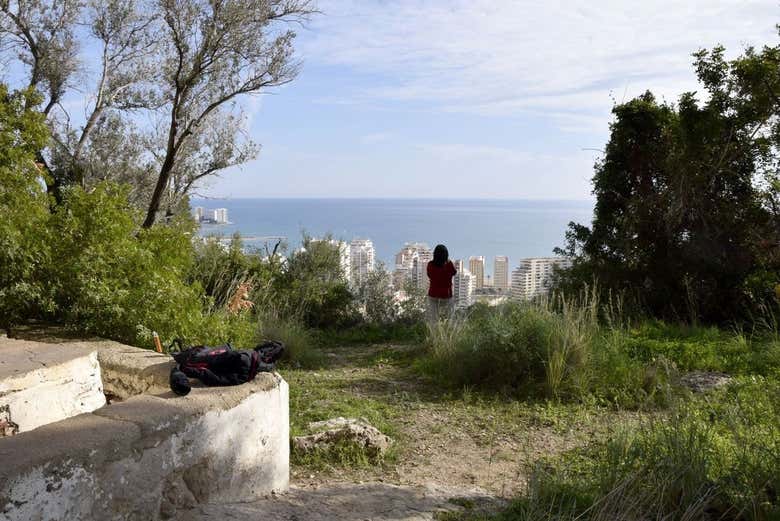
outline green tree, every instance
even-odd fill
[[[132,202],[146,209],[143,227],[150,227],[162,212],[168,217],[180,211],[179,203],[200,180],[255,157],[258,147],[243,135],[244,115],[238,102],[247,96],[293,81],[299,69],[293,50],[295,34],[290,25],[305,22],[315,9],[312,0],[161,0],[152,2],[136,0],[0,0],[0,57],[19,64],[29,87],[45,94],[44,112],[53,138],[38,157],[50,169],[49,189],[61,202],[63,187],[76,184],[88,189],[102,180],[133,183]],[[62,102],[72,92],[88,93],[84,124],[76,127]],[[151,125],[138,124],[146,120],[155,122]]]
[[[0,84],[0,216],[0,321],[0,327],[7,329],[13,323],[26,316],[36,308],[45,305],[45,292],[40,277],[36,276],[49,259],[49,241],[46,225],[48,206],[43,173],[35,162],[36,155],[47,142],[48,134],[44,118],[36,108],[41,98],[32,90],[10,92],[5,84]]]
[[[657,102],[650,92],[614,108],[610,139],[603,157],[594,168],[593,191],[597,199],[591,228],[571,222],[565,248],[557,250],[574,258],[574,267],[560,277],[563,288],[572,288],[595,280],[602,288],[636,293],[652,314],[682,316],[716,322],[733,319],[770,294],[778,280],[778,257],[777,168],[778,160],[777,101],[773,94],[778,75],[778,48],[756,52],[750,49],[739,59],[726,63],[721,47],[710,52],[702,51],[696,54],[697,74],[709,93],[706,103],[698,101],[695,93],[683,93],[676,106]]]
[[[299,315],[308,327],[324,328],[339,327],[353,324],[359,319],[353,296],[349,288],[342,265],[342,244],[327,237],[322,240],[316,240],[304,235],[302,248],[290,254],[283,272],[274,281],[274,305],[282,309],[283,315]]]
[[[156,331],[168,342],[175,337],[195,340],[201,331],[203,315],[202,286],[187,282],[193,258],[191,235],[193,225],[188,219],[149,229],[140,229],[140,211],[128,201],[129,186],[103,182],[90,191],[70,186],[63,194],[63,202],[50,217],[50,231],[56,239],[52,243],[52,260],[45,274],[56,304],[54,319],[76,329],[138,345],[151,346],[151,332]]]
[[[381,261],[378,266],[365,277],[357,286],[355,290],[355,297],[367,322],[372,324],[383,325],[391,324],[398,319],[400,310],[395,301],[391,278],[384,265]]]

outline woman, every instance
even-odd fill
[[[452,279],[457,272],[453,264],[449,259],[448,250],[444,245],[440,244],[435,247],[433,254],[433,259],[427,265],[427,275],[430,281],[428,293],[428,305],[429,323],[434,324],[443,317],[448,319],[452,312]]]

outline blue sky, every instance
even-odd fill
[[[690,53],[722,43],[734,57],[748,45],[777,44],[776,22],[780,22],[780,0],[623,0],[533,2],[522,0],[317,0],[320,13],[298,32],[296,47],[303,65],[301,75],[290,85],[241,101],[247,113],[247,133],[262,146],[258,159],[230,170],[198,189],[200,195],[215,197],[390,197],[588,199],[593,165],[608,136],[611,106],[648,90],[672,102],[685,90],[697,90]]]
[[[697,49],[723,43],[734,56],[746,46],[776,43],[774,24],[780,20],[780,4],[775,1],[659,1],[539,2],[487,0],[358,0],[352,1],[320,0],[321,13],[299,34],[298,47],[304,70],[293,84],[251,101],[250,133],[263,147],[257,160],[229,172],[200,191],[205,195],[236,197],[377,197],[589,198],[592,166],[599,153],[582,148],[602,148],[607,139],[611,105],[649,89],[672,101],[683,91],[696,89],[690,54]]]

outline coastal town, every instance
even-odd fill
[[[520,259],[512,270],[509,257],[504,255],[495,256],[492,263],[492,274],[489,270],[489,260],[483,255],[453,260],[457,273],[453,281],[454,307],[464,309],[478,302],[497,305],[508,300],[529,300],[548,293],[555,269],[566,269],[572,264],[566,257],[533,257]],[[427,289],[426,265],[433,257],[433,250],[429,244],[422,242],[406,242],[395,255],[393,268],[388,274],[388,284],[393,290],[397,301],[405,300],[409,291]],[[373,240],[356,238],[349,242],[330,239],[329,241],[339,252],[343,277],[354,287],[359,286],[379,265]],[[198,206],[193,209],[192,217],[198,224],[229,224],[227,208],[208,209]]]
[[[571,261],[564,257],[537,257],[520,259],[515,268],[510,271],[510,258],[500,255],[493,259],[492,276],[486,268],[486,258],[482,256],[471,256],[466,259],[453,259],[457,271],[453,283],[453,299],[456,308],[464,309],[479,301],[493,306],[509,300],[529,300],[545,294],[549,291],[555,268],[563,269],[570,266]],[[393,289],[398,300],[405,300],[408,291],[427,289],[427,263],[433,259],[433,249],[425,242],[407,242],[396,255],[393,269],[388,275],[388,283]],[[355,239],[350,242],[330,240],[340,253],[342,270],[350,285],[357,286],[378,267],[374,245],[370,239]]]

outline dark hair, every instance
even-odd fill
[[[442,244],[438,244],[434,249],[433,254],[433,258],[432,262],[437,266],[441,267],[449,260],[449,256],[447,248]]]

